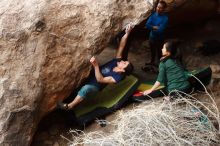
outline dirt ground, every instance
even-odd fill
[[[215,65],[220,65],[220,54],[215,54],[211,56],[202,56],[196,53],[195,49],[197,45],[204,41],[212,39],[219,40],[220,42],[220,32],[219,28],[220,22],[219,16],[218,19],[213,19],[201,26],[195,26],[190,29],[182,29],[179,31],[175,30],[175,34],[169,34],[171,39],[173,36],[177,36],[183,40],[184,40],[185,47],[187,51],[183,53],[185,53],[186,58],[186,63],[189,68],[193,68],[207,66],[214,64]],[[36,133],[34,137],[33,142],[31,146],[68,146],[68,140],[62,137],[65,137],[71,140],[72,137],[68,130],[72,129],[76,128],[73,122],[71,125],[67,123],[63,112],[55,111],[42,120]],[[149,61],[150,55],[147,41],[141,41],[136,41],[130,50],[129,59],[134,65],[135,68],[134,73],[138,78],[142,80],[149,79],[156,79],[156,74],[149,72],[142,72],[141,68],[148,59]],[[213,78],[211,83],[208,88],[209,88],[213,91],[213,95],[220,110],[220,80],[217,73],[216,77]],[[111,59],[114,55],[115,51],[114,47],[108,47],[98,56],[97,56],[100,63],[101,64]],[[97,130],[109,131],[112,128],[107,126],[103,128],[95,122],[90,125],[83,130],[86,132]],[[118,111],[113,113],[106,117],[106,120],[111,121],[117,116]],[[133,108],[133,104],[131,104],[121,109],[122,110],[130,110]],[[202,99],[203,94],[201,93],[197,96]]]

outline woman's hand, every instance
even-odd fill
[[[98,63],[95,57],[94,56],[90,59],[90,63],[95,67],[98,66]]]
[[[159,29],[159,27],[157,26],[152,26],[153,30],[155,30],[155,31]]]
[[[132,30],[134,27],[135,26],[131,23],[130,23],[126,26],[125,33],[128,34],[132,31]]]
[[[153,92],[153,90],[151,89],[147,90],[146,90],[142,93],[145,95],[147,95]]]
[[[160,82],[156,81],[151,89],[147,90],[146,90],[142,93],[145,95],[147,95],[151,93],[155,90],[160,86]]]

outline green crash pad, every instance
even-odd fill
[[[85,121],[87,122],[95,119],[97,115],[99,116],[103,116],[103,115],[111,112],[121,107],[123,103],[127,101],[128,99],[133,93],[137,88],[138,84],[138,79],[132,75],[128,76],[126,76],[125,79],[116,84],[111,84],[107,85],[104,89],[89,97],[83,101],[77,106],[74,108],[74,112],[76,117],[81,123],[81,125]]]
[[[210,67],[204,67],[206,68],[201,68],[187,72],[186,72],[188,76],[188,79],[190,83],[195,90],[203,90],[203,85],[202,87],[201,83],[205,86],[206,86],[210,83],[212,75],[212,71]],[[191,74],[195,76],[196,77],[191,76]],[[199,80],[199,81],[197,80],[198,78]]]
[[[142,92],[151,88],[154,84],[154,82],[150,81],[146,82],[143,82],[139,85],[137,90],[141,92]],[[164,86],[162,85],[157,88],[158,91],[164,88]]]
[[[151,93],[149,95],[145,96],[140,92],[142,92],[146,90],[151,89],[151,88],[154,84],[155,81],[147,81],[143,82],[139,85],[137,89],[134,93],[132,97],[132,100],[136,102],[141,102],[145,100],[153,98],[162,96],[164,91],[164,93],[166,92],[165,87],[162,83],[156,90],[155,90]]]

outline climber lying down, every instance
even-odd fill
[[[115,58],[114,58],[110,61],[102,66],[99,66],[98,62],[94,56],[90,59],[90,63],[93,65],[94,69],[94,74],[84,86],[79,90],[77,95],[73,101],[69,103],[66,103],[58,102],[58,108],[68,110],[73,108],[83,100],[87,98],[89,95],[99,91],[104,88],[107,84],[116,83],[120,82],[125,76],[130,74],[131,73],[133,69],[133,65],[128,61],[126,61],[122,60],[122,54],[132,29],[133,29],[133,26],[129,24],[126,28],[124,36],[122,37],[118,48],[116,54]]]

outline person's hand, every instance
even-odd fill
[[[160,28],[157,26],[153,26],[153,30],[158,30]]]
[[[94,67],[99,65],[98,64],[98,63],[95,57],[93,56],[90,60],[90,62]]]
[[[131,31],[134,27],[135,26],[131,23],[130,23],[126,26],[125,33],[127,34],[131,32]]]
[[[148,94],[152,93],[153,90],[149,89],[150,90],[146,90],[142,93],[145,95],[149,95]]]

